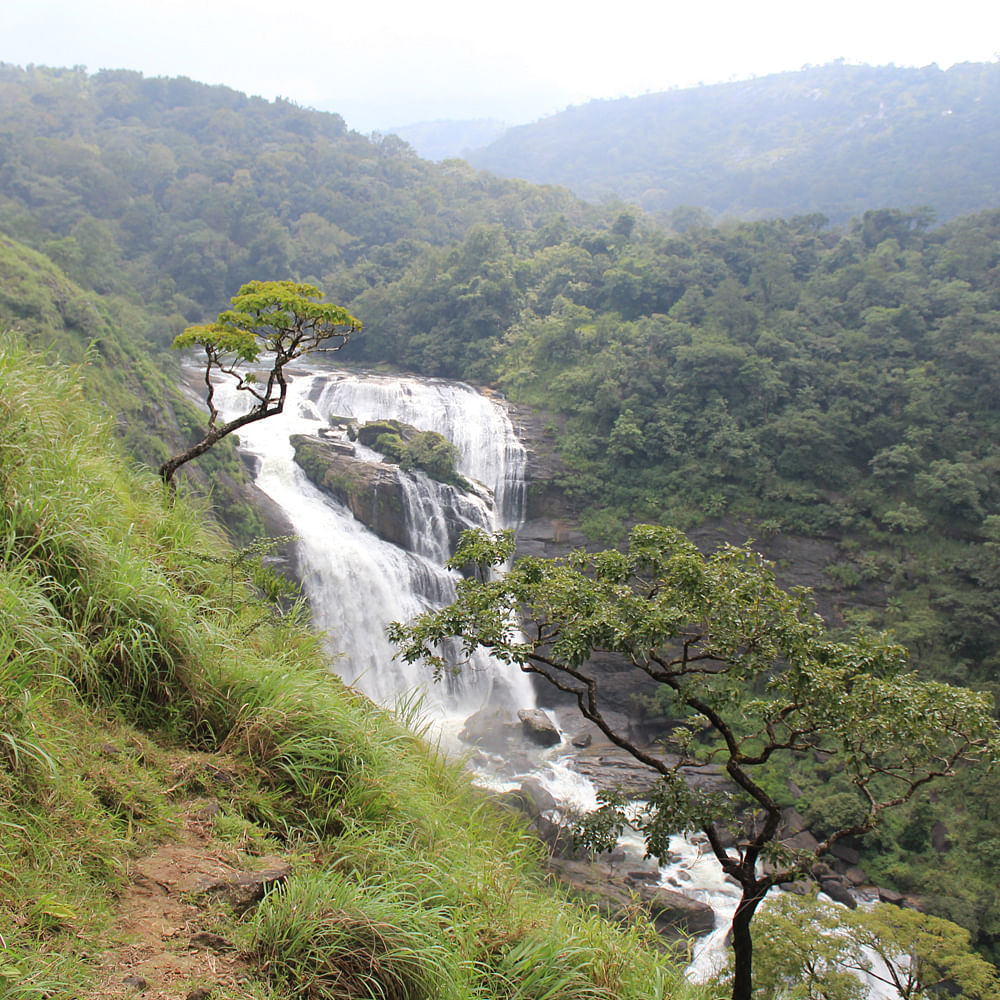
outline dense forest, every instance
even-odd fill
[[[469,153],[469,162],[507,176],[565,185],[585,198],[624,197],[651,212],[686,219],[705,209],[717,216],[756,218],[821,212],[840,224],[870,208],[933,206],[942,220],[994,205],[1000,192],[996,168],[1000,151],[1000,63],[955,65],[945,72],[932,65],[921,69],[833,64],[742,81],[613,100],[594,101],[508,131],[485,148]]]
[[[89,391],[111,409],[133,455],[153,465],[193,432],[197,415],[170,384],[178,369],[166,347],[186,324],[214,316],[245,279],[291,277],[316,283],[366,325],[339,358],[349,363],[387,365],[495,385],[539,412],[564,468],[558,486],[594,541],[616,543],[636,520],[691,526],[710,517],[764,538],[780,534],[823,538],[839,548],[824,572],[842,593],[840,627],[891,627],[925,675],[997,690],[1000,679],[1000,451],[1000,213],[995,178],[997,116],[975,88],[996,85],[996,67],[892,72],[883,98],[875,97],[883,71],[827,66],[831,89],[839,72],[857,74],[857,86],[837,90],[854,116],[873,101],[922,107],[926,126],[979,130],[976,146],[904,126],[911,161],[934,174],[933,143],[948,154],[947,186],[915,195],[889,162],[864,161],[879,185],[828,198],[837,226],[798,193],[844,180],[841,160],[785,157],[777,207],[753,194],[746,210],[785,218],[711,225],[700,211],[675,211],[672,227],[621,203],[585,204],[565,190],[500,179],[460,161],[426,164],[396,137],[369,139],[348,131],[339,117],[180,79],[145,79],[139,73],[0,67],[0,319],[68,360],[90,359]],[[1000,942],[1000,855],[990,794],[965,794],[994,780],[968,776],[949,797],[923,801],[865,846],[867,871],[969,928],[986,951]],[[240,463],[225,447],[213,456],[214,499],[230,522],[259,529],[239,491]],[[818,770],[794,777],[817,817],[837,794],[836,779]],[[949,117],[911,89],[940,77],[958,88]],[[653,206],[735,211],[678,188]],[[947,819],[950,850],[932,846],[928,830]],[[889,114],[864,125],[871,136],[898,119]],[[816,131],[804,117],[787,140]],[[775,137],[747,125],[763,144]],[[721,147],[735,138],[712,132]]]
[[[688,523],[699,514],[733,514],[760,529],[841,538],[844,557],[828,570],[848,588],[870,578],[886,581],[895,598],[879,624],[892,623],[933,673],[991,683],[997,679],[1000,630],[991,553],[998,526],[997,460],[1000,290],[1000,214],[993,211],[928,230],[926,216],[894,210],[870,211],[845,231],[827,230],[821,217],[695,229],[683,235],[644,229],[626,212],[607,230],[552,233],[550,245],[519,245],[499,228],[476,229],[456,250],[426,250],[398,279],[373,285],[351,300],[371,329],[353,351],[367,360],[388,358],[420,371],[497,382],[518,398],[559,416],[552,430],[569,469],[563,485],[599,521],[642,519]]]
[[[185,79],[147,79],[137,72],[107,71],[88,76],[84,71],[2,66],[0,70],[0,214],[6,233],[47,254],[80,284],[102,293],[140,297],[150,316],[146,332],[155,342],[166,344],[185,323],[214,313],[243,282],[261,276],[293,273],[320,283],[334,298],[339,270],[384,246],[394,248],[371,261],[378,273],[403,260],[420,244],[450,245],[480,221],[517,231],[558,210],[580,220],[595,212],[564,191],[498,179],[461,163],[439,166],[420,161],[406,144],[392,135],[373,141],[347,130],[340,116],[306,110],[284,101],[271,102]]]

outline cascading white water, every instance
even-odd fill
[[[319,367],[293,370],[284,413],[247,426],[240,433],[241,447],[257,459],[256,484],[284,510],[297,533],[300,576],[318,627],[326,633],[336,672],[380,703],[390,705],[401,695],[418,689],[424,693],[425,707],[441,718],[467,715],[487,704],[526,708],[535,702],[526,676],[479,653],[440,684],[433,684],[426,668],[397,661],[384,629],[390,621],[406,621],[431,606],[441,606],[453,599],[455,576],[442,566],[449,552],[448,521],[484,528],[517,527],[523,512],[525,454],[501,405],[463,384],[349,373]],[[314,435],[327,427],[332,414],[366,421],[391,417],[447,436],[459,449],[458,472],[487,486],[498,498],[494,507],[486,490],[472,496],[434,482],[421,473],[402,476],[409,505],[410,552],[379,539],[333,499],[314,487],[295,462],[290,437],[295,434]],[[217,386],[217,403],[228,418],[246,409],[246,399],[229,384]],[[374,462],[381,457],[358,445],[357,456]]]
[[[526,491],[524,474],[526,461],[525,449],[518,439],[503,406],[494,399],[461,384],[439,379],[418,379],[341,372],[331,374],[324,379],[315,402],[320,411],[353,417],[361,422],[385,418],[397,419],[424,430],[436,431],[452,442],[459,450],[459,471],[467,477],[482,483],[493,493],[500,525],[515,528],[523,518]]]
[[[535,702],[526,676],[480,655],[444,686],[429,684],[426,670],[397,662],[384,630],[389,620],[407,621],[429,606],[446,604],[454,596],[454,576],[442,568],[450,550],[449,523],[488,528],[517,527],[523,517],[525,453],[501,404],[460,383],[351,373],[318,368],[295,370],[284,414],[248,426],[240,433],[241,447],[258,459],[257,485],[285,511],[298,535],[299,572],[318,627],[327,633],[336,671],[381,704],[391,705],[398,696],[418,688],[426,692],[426,705],[441,718],[462,717],[488,703],[526,708]],[[295,461],[289,438],[294,434],[314,435],[328,426],[331,414],[366,421],[393,418],[444,435],[459,448],[458,472],[488,488],[471,496],[434,482],[420,472],[405,478],[409,552],[381,540],[309,481]],[[723,961],[725,937],[740,893],[726,881],[718,862],[695,840],[677,836],[669,843],[673,860],[661,868],[661,884],[710,903],[716,914],[715,931],[697,940],[689,973],[696,982],[709,979]],[[547,756],[533,775],[566,809],[579,812],[597,807],[596,791],[590,780],[570,768],[565,756]],[[216,401],[228,418],[247,405],[230,385],[219,385]],[[870,977],[865,982],[872,1000],[888,1000],[886,988]],[[499,790],[518,787],[519,782],[482,777]],[[356,444],[356,457],[378,462],[377,453]],[[625,843],[639,855],[642,845]]]

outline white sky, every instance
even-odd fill
[[[573,104],[790,70],[843,57],[849,62],[914,66],[995,60],[1000,49],[1000,3],[993,0],[842,0],[820,6],[807,0],[692,0],[683,6],[671,0],[503,0],[480,4],[472,0],[350,0],[11,0],[0,0],[0,62],[132,69],[154,76],[183,75],[273,99],[280,95],[306,106],[342,113],[349,126],[363,132],[442,118],[497,118],[512,124],[534,120]]]

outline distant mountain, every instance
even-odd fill
[[[836,63],[751,80],[616,100],[594,101],[531,124],[512,128],[493,143],[467,156],[472,165],[536,182],[564,184],[591,201],[614,196],[634,201],[650,212],[669,213],[682,206],[704,207],[714,214],[751,218],[821,213],[840,223],[868,208],[932,206],[940,220],[1000,204],[1000,63],[956,65],[950,69],[853,66]]]
[[[495,119],[475,119],[471,120],[439,120],[416,123],[390,128],[387,132],[398,136],[408,143],[420,157],[434,161],[464,157],[469,152],[492,142],[502,135],[508,128],[507,124]]]

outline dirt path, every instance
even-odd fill
[[[212,808],[190,811],[176,838],[132,866],[129,885],[116,906],[115,945],[100,956],[93,989],[85,996],[85,1000],[142,996],[146,1000],[203,1000],[222,987],[231,988],[250,978],[250,971],[231,942],[216,932],[221,908],[245,909],[262,896],[265,888],[287,878],[288,868],[279,858],[259,859],[254,872],[247,872],[227,862],[233,850],[225,850],[211,837]]]

